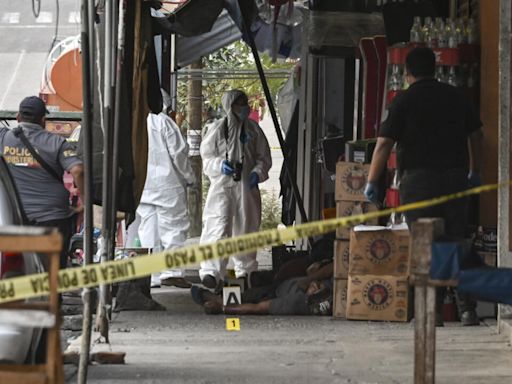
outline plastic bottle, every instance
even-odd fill
[[[140,248],[141,246],[141,242],[139,238],[137,236],[134,241],[134,247],[136,248]]]

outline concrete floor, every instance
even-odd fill
[[[207,316],[189,297],[188,290],[169,288],[153,289],[155,299],[167,307],[166,312],[125,312],[115,315],[111,327],[111,346],[96,345],[94,349],[126,352],[126,365],[90,366],[88,383],[106,384],[137,383],[290,383],[412,383],[413,365],[413,324],[341,321],[325,317],[241,317],[241,332],[229,332],[225,330],[225,316]],[[452,322],[438,331],[437,383],[492,384],[512,382],[512,349],[506,337],[496,334],[496,327],[492,323],[470,328],[463,328]],[[76,383],[76,376],[67,381]]]

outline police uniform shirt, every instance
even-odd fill
[[[379,136],[389,138],[397,142],[397,151],[400,170],[469,168],[467,139],[470,134],[482,127],[478,112],[459,89],[431,78],[419,80],[411,85],[407,90],[397,95],[390,106],[388,114],[380,129]]]
[[[0,151],[9,167],[16,184],[26,215],[31,221],[42,222],[52,220],[64,219],[72,215],[69,200],[69,193],[62,182],[60,182],[46,171],[33,157],[30,152],[18,138],[7,128],[0,128]],[[47,131],[37,124],[24,122],[20,124],[26,137],[39,154],[57,174],[61,175],[76,165],[82,164],[82,160],[78,157],[74,148],[63,138]]]

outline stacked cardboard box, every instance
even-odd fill
[[[408,283],[408,277],[410,265],[409,258],[409,230],[392,230],[381,227],[357,227],[351,234],[349,253],[350,257],[349,261],[346,310],[347,319],[364,320],[408,321],[411,315],[410,294]]]
[[[336,200],[336,217],[345,217],[377,210],[375,206],[367,202],[363,192],[367,179],[370,165],[351,162],[338,162],[336,166],[335,198]],[[336,230],[336,238],[334,246],[334,308],[333,313],[334,317],[338,317],[345,318],[346,299],[349,262],[349,250],[350,228],[344,227]],[[376,219],[371,222],[376,224]]]
[[[474,240],[474,247],[485,264],[491,267],[497,267],[497,229],[490,227],[478,227]],[[476,310],[479,318],[497,318],[497,306],[495,303],[479,301],[478,300]]]

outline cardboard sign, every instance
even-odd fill
[[[348,277],[349,263],[349,250],[350,242],[345,240],[334,240],[334,278],[341,278],[345,279]]]
[[[241,294],[240,287],[238,286],[234,286],[230,287],[224,287],[223,290],[223,304],[224,306],[231,305],[238,305],[242,303],[241,298]]]
[[[363,193],[367,181],[370,165],[366,164],[347,162],[338,162],[336,165],[335,199],[337,201],[359,201],[363,202],[367,201]]]
[[[336,217],[348,217],[354,215],[377,211],[377,207],[373,204],[367,202],[347,201],[338,201],[336,204]],[[350,227],[337,227],[336,234],[336,238],[341,239],[350,240]],[[373,219],[366,222],[366,224],[373,225],[378,224],[378,219]]]
[[[346,318],[347,300],[347,291],[348,279],[335,279],[333,289],[333,300],[334,304],[333,313],[333,317],[338,318]]]
[[[404,276],[408,275],[410,266],[409,243],[409,230],[398,230],[380,229],[365,231],[358,231],[357,227],[351,231],[350,244],[350,257],[349,274],[358,275],[363,274],[386,275],[395,275]]]
[[[370,320],[399,321],[404,322],[409,320],[411,312],[409,301],[409,289],[407,277],[395,276],[362,275],[349,276],[347,293],[347,319],[360,320]]]

